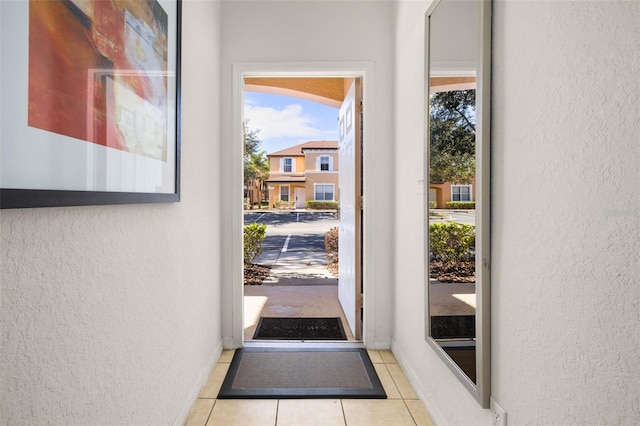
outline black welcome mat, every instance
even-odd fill
[[[458,339],[460,338],[471,339],[475,338],[475,315],[453,315],[449,316],[431,316],[431,336],[435,339]]]
[[[340,317],[320,318],[309,317],[303,318],[271,317],[261,317],[254,333],[253,339],[272,340],[347,340],[345,332]]]
[[[296,398],[362,398],[385,399],[386,395],[366,350],[361,348],[312,348],[306,349],[294,348],[243,348],[236,351],[217,398],[222,399],[250,399],[271,398],[275,399]]]

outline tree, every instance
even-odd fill
[[[245,161],[250,154],[254,154],[258,152],[262,141],[259,139],[258,134],[260,131],[260,129],[249,129],[249,120],[247,119],[243,121],[244,143],[244,155]]]
[[[261,195],[264,190],[265,182],[269,174],[269,162],[265,151],[259,151],[261,143],[261,141],[258,137],[259,129],[250,130],[248,126],[248,119],[243,122],[244,134],[244,156],[243,160],[244,166],[244,184],[249,206],[252,207],[252,195],[253,189],[257,186]]]
[[[431,97],[430,122],[430,183],[452,182],[468,184],[475,175],[475,89],[434,93]]]

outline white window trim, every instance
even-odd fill
[[[279,193],[278,195],[278,199],[281,201],[287,201],[287,202],[291,200],[291,198],[290,185],[280,185]],[[282,200],[282,196],[283,188],[287,188],[288,200]]]
[[[336,196],[335,189],[335,184],[329,183],[314,183],[314,201],[335,201],[335,194]],[[332,192],[333,196],[331,200],[319,200],[316,198],[317,190],[317,186],[330,186],[334,189],[333,190]]]
[[[324,154],[322,155],[317,156],[316,165],[316,171],[321,172],[329,172],[333,171],[333,156]],[[328,158],[328,170],[322,170],[321,168],[322,162],[322,158],[324,157]]]
[[[455,188],[468,187],[469,189],[469,198],[471,198],[467,201],[458,201],[461,202],[472,202],[474,201],[473,196],[473,189],[472,184],[452,184],[451,187],[451,202],[456,202],[453,200],[454,196],[454,186]]]
[[[284,173],[295,173],[296,171],[296,163],[295,158],[291,157],[282,157],[280,163],[280,170]],[[291,159],[291,171],[285,171],[285,163],[287,159]]]

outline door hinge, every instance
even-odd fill
[[[364,209],[364,196],[360,196],[360,210],[363,211]]]

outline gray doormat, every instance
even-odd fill
[[[261,317],[256,327],[253,339],[274,340],[347,340],[343,325],[339,317],[274,317]]]
[[[218,396],[219,399],[273,399],[300,398],[363,398],[386,399],[386,395],[366,350],[358,348],[311,348],[307,349],[295,348],[243,348],[236,351]]]

